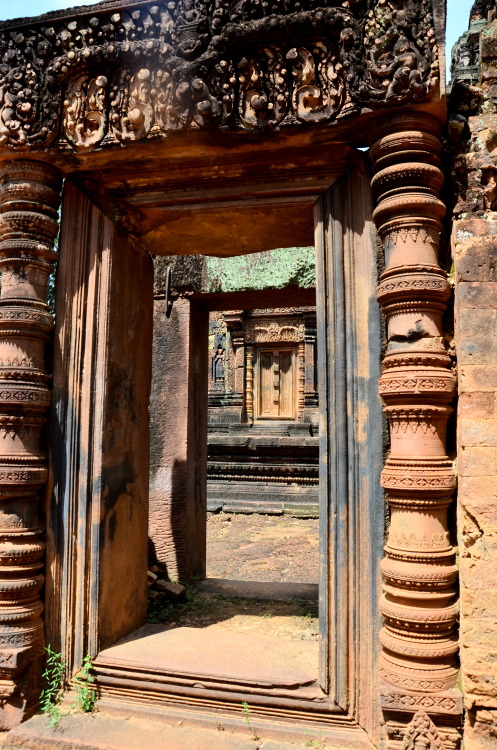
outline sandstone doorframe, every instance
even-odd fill
[[[341,516],[340,529],[326,521],[323,532],[331,551],[322,568],[323,640],[331,646],[323,650],[321,670],[323,685],[331,696],[330,726],[362,727],[374,735],[379,705],[373,700],[360,702],[360,694],[366,694],[377,645],[373,634],[379,624],[377,612],[377,566],[381,553],[382,515],[378,481],[382,449],[381,442],[365,438],[380,420],[380,405],[376,390],[380,356],[379,311],[375,298],[376,262],[367,168],[356,169],[350,178],[344,177],[316,207],[320,305],[327,307],[320,322],[320,355],[341,373],[342,400],[331,394],[329,379],[323,387],[322,408],[326,412],[323,477],[334,466],[332,481],[324,484],[321,500],[324,520]],[[52,563],[49,638],[61,644],[67,662],[76,670],[86,650],[96,653],[138,626],[144,599],[139,598],[131,618],[95,588],[93,571],[99,570],[99,579],[112,586],[121,556],[111,560],[104,550],[113,542],[108,538],[114,506],[108,503],[105,482],[98,484],[106,466],[115,469],[116,463],[106,461],[106,445],[117,428],[112,416],[114,398],[110,388],[100,389],[98,382],[109,369],[107,357],[121,358],[125,350],[114,348],[112,326],[120,326],[122,313],[111,314],[110,305],[120,312],[126,299],[118,297],[122,271],[116,265],[117,254],[124,248],[107,219],[69,181],[65,191],[59,299],[73,300],[57,327],[60,352],[56,353],[55,373],[73,373],[68,382],[57,376],[56,404],[55,445],[68,445],[67,460],[53,470],[56,487],[50,553]],[[143,585],[146,573],[144,520],[127,541],[126,555],[136,567],[142,559]],[[116,695],[116,683],[135,690],[131,674],[123,670],[109,683],[109,667],[97,658],[97,669],[104,698],[111,684]],[[84,346],[78,344],[79,315],[108,322],[103,327],[86,325]],[[366,551],[371,565],[359,572],[356,524],[363,531],[362,554]],[[142,342],[135,365],[128,361],[126,369],[145,373],[146,345]],[[128,247],[135,278],[146,259]],[[105,611],[111,608],[114,622],[119,613],[120,633],[111,630]],[[144,453],[128,459],[135,468],[141,463],[146,478],[148,473]],[[340,424],[348,448],[337,445],[334,425]],[[92,624],[89,639],[85,637],[84,613],[89,612]],[[87,413],[95,415],[97,429],[85,429]],[[62,614],[56,605],[67,595],[71,602]],[[128,575],[127,586],[136,593],[137,577]],[[354,643],[357,632],[361,633],[361,654],[356,653]],[[87,501],[90,523],[80,523],[85,506]],[[141,390],[141,409],[146,413],[146,389]],[[137,443],[141,441],[135,418],[132,432]],[[341,317],[343,327],[334,328],[331,318]],[[68,528],[73,529],[65,538],[56,528]],[[101,457],[89,466],[87,456],[91,454]],[[142,447],[145,443],[145,423],[141,420]],[[117,501],[127,503],[123,487]],[[144,491],[142,475],[136,498]],[[352,311],[346,321],[343,304]]]

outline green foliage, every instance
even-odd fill
[[[319,615],[319,608],[317,602],[300,601],[298,602],[302,617],[308,620],[316,619]]]
[[[307,748],[312,748],[315,750],[327,750],[327,746],[325,742],[324,742],[322,738],[322,734],[321,729],[318,734],[319,738],[317,739],[311,737],[306,741],[305,746]],[[306,735],[309,735],[309,731],[306,729]]]
[[[73,708],[78,708],[84,713],[93,712],[97,697],[95,689],[92,686],[95,681],[95,678],[91,671],[91,657],[87,654],[84,658],[82,667],[78,674],[74,677],[72,682],[76,696],[76,701],[73,705]]]
[[[244,719],[248,729],[252,735],[252,737],[255,742],[259,742],[261,739],[251,721],[251,711],[249,705],[246,701],[242,701],[242,712],[244,715]]]
[[[52,650],[49,644],[45,650],[47,654],[46,659],[45,670],[42,675],[43,685],[43,689],[40,698],[40,705],[41,711],[47,715],[50,727],[57,727],[64,713],[60,709],[60,702],[62,701],[64,690],[64,683],[65,665],[61,658],[61,654]]]

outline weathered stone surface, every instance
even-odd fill
[[[164,566],[171,581],[188,580],[193,577],[203,577],[205,570],[206,469],[207,463],[207,312],[185,298],[175,301],[170,319],[165,318],[163,305],[154,305],[153,372],[151,402],[151,462],[149,508],[149,537],[151,562]]]
[[[472,78],[480,93],[473,101],[475,108],[470,112],[461,106],[460,90],[452,100],[452,107],[465,122],[454,154],[453,177],[456,188],[454,213],[453,244],[455,283],[456,344],[459,362],[458,454],[459,491],[458,496],[458,529],[460,554],[461,606],[461,666],[465,705],[469,709],[465,727],[465,746],[473,750],[488,750],[495,745],[497,737],[497,583],[497,420],[496,415],[497,375],[497,110],[494,99],[496,93],[497,21],[487,24],[487,12],[495,13],[494,4],[476,3],[483,10],[478,20],[479,32],[473,39],[477,76]]]

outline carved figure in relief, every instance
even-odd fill
[[[140,139],[148,134],[153,123],[153,109],[152,100],[157,92],[152,87],[152,78],[151,71],[147,68],[142,68],[131,77],[126,71],[119,76],[117,83],[113,88],[111,105],[114,111],[111,116],[112,130],[119,139],[124,141]]]
[[[98,144],[104,138],[106,127],[106,109],[105,92],[108,79],[102,75],[89,79],[85,75],[79,77],[68,86],[64,103],[63,128],[65,137],[76,146],[84,148]]]
[[[240,118],[243,124],[248,127],[253,127],[258,125],[273,124],[280,122],[286,113],[288,106],[286,91],[287,87],[287,73],[282,50],[275,47],[266,47],[258,58],[242,58],[238,63],[240,91],[240,102],[239,106]]]
[[[177,52],[182,58],[191,59],[199,55],[203,48],[205,47],[209,37],[207,30],[206,18],[192,0],[184,0],[184,2],[180,3],[177,21]]]
[[[17,150],[48,145],[61,131],[75,148],[91,148],[103,141],[109,122],[116,139],[134,140],[180,128],[229,126],[255,128],[335,120],[346,105],[349,112],[357,105],[413,100],[428,96],[437,78],[437,51],[430,0],[363,0],[344,2],[322,0],[318,9],[312,0],[288,0],[272,6],[258,0],[246,0],[230,5],[224,0],[182,0],[177,4],[152,3],[128,12],[97,10],[93,16],[55,20],[51,26],[39,22],[24,30],[0,31],[0,144]],[[104,97],[106,85],[98,83],[107,77],[112,97]]]
[[[402,750],[444,750],[444,744],[440,738],[436,727],[427,714],[423,711],[419,711],[414,716],[411,722],[408,726],[405,735]]]
[[[365,44],[369,49],[368,73],[372,86],[360,86],[364,96],[382,100],[403,100],[411,95],[413,99],[426,97],[435,82],[438,68],[436,42],[432,26],[430,4],[424,0],[420,3],[414,3],[410,0],[406,0],[399,9],[399,3],[385,0],[379,0],[369,16],[366,26]]]
[[[217,348],[216,352],[212,359],[212,381],[217,383],[224,382],[225,370],[224,362],[225,358],[225,352],[222,346],[219,344]]]
[[[343,67],[334,54],[328,50],[324,42],[316,42],[313,52],[303,48],[291,49],[287,54],[287,59],[292,61],[294,81],[292,101],[295,115],[300,119],[315,122],[329,118],[340,109],[343,102],[345,88],[343,78],[341,74]]]

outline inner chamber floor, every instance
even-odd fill
[[[146,625],[119,643],[101,652],[98,659],[108,665],[142,669],[170,675],[192,675],[200,683],[204,677],[221,679],[225,681],[262,686],[290,691],[303,690],[307,697],[322,695],[317,684],[318,642],[283,639],[273,635],[262,635],[256,631],[243,633],[227,631],[221,622],[203,628],[193,627],[171,627],[155,624]]]

